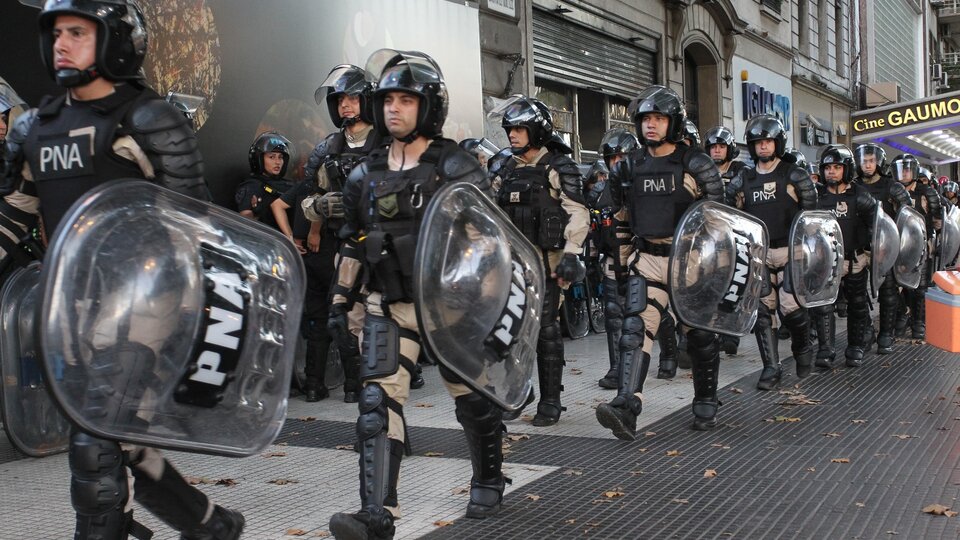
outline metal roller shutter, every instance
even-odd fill
[[[656,81],[656,53],[640,48],[538,10],[533,10],[534,68],[536,76],[580,88],[598,89],[605,93],[622,96],[629,99],[635,97],[638,92]]]

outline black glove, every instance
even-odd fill
[[[357,339],[349,330],[349,324],[347,314],[346,304],[338,303],[330,305],[327,323],[327,330],[333,340],[337,343],[340,348],[351,348],[357,346]]]
[[[558,278],[570,283],[578,282],[583,280],[585,276],[586,270],[584,265],[577,255],[570,253],[565,253],[556,268],[555,273]]]
[[[344,218],[343,193],[338,191],[336,192],[329,192],[314,200],[314,210],[326,219],[340,219]]]

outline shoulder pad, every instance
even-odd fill
[[[154,181],[162,186],[197,199],[209,201],[211,197],[203,177],[204,168],[194,130],[185,116],[171,104],[159,99],[149,99],[139,104],[129,115],[129,128],[134,138],[151,162],[155,173]]]
[[[698,149],[692,148],[688,148],[686,152],[683,155],[683,162],[685,169],[692,173],[704,172],[712,168],[716,169],[716,165],[708,155]],[[719,176],[719,170],[717,169],[718,174]]]
[[[324,158],[329,155],[331,149],[335,143],[334,138],[338,133],[331,133],[326,137],[317,145],[313,151],[313,155],[322,160]]]
[[[575,162],[568,155],[553,152],[549,161],[549,165],[559,173],[563,175],[565,174],[581,176],[579,168]]]
[[[11,126],[9,131],[6,136],[6,143],[23,144],[30,130],[36,121],[38,116],[38,108],[32,108],[18,116]]]
[[[447,152],[441,157],[438,168],[441,176],[446,180],[458,180],[462,178],[476,174],[484,176],[480,165],[477,159],[471,154],[459,148],[458,149]]]
[[[361,183],[363,179],[370,171],[367,160],[354,167],[348,178],[346,182]]]
[[[170,103],[159,99],[151,99],[143,102],[130,113],[130,127],[137,133],[152,133],[174,129],[184,126],[192,131],[186,117]]]

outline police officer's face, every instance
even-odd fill
[[[843,179],[844,171],[844,166],[840,164],[831,163],[824,166],[824,170],[825,180],[829,182],[839,182]]]
[[[526,147],[529,143],[529,135],[527,129],[523,127],[511,127],[508,132],[508,135],[510,142],[512,148],[521,148]]]
[[[727,155],[728,150],[728,146],[725,144],[719,143],[710,146],[709,149],[710,157],[716,162],[725,160]]]
[[[54,43],[53,48],[53,58],[55,70],[66,69],[84,70],[95,64],[96,50],[97,25],[93,21],[80,17],[69,15],[61,15],[56,18],[53,30]]]
[[[861,168],[865,176],[872,176],[876,172],[877,162],[875,155],[864,155],[861,160]]]
[[[341,118],[357,118],[360,114],[360,97],[357,95],[348,95],[344,94],[338,97],[338,113]]]
[[[263,155],[263,166],[265,173],[275,176],[279,175],[284,163],[283,154],[280,152],[268,152]]]
[[[9,113],[5,112],[0,114],[0,140],[4,140],[7,132],[7,126],[8,114]]]
[[[759,158],[768,158],[774,155],[776,145],[774,139],[762,139],[755,142],[755,149],[756,153]]]
[[[620,162],[624,158],[624,154],[615,154],[607,159],[607,163],[608,169],[612,171],[615,165]]]
[[[647,113],[642,117],[641,126],[644,138],[653,141],[661,141],[666,138],[670,120],[668,116],[658,113]]]
[[[384,119],[388,130],[391,135],[396,138],[401,138],[406,136],[413,132],[416,127],[419,107],[419,99],[416,95],[403,92],[389,92],[384,99]]]

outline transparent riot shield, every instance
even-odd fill
[[[944,205],[942,223],[939,239],[938,253],[937,262],[937,270],[943,270],[953,265],[960,250],[960,220],[960,211],[955,206],[949,205]]]
[[[739,210],[716,202],[702,201],[691,206],[682,218],[676,229],[670,261],[669,275],[672,307],[678,318],[691,327],[733,336],[743,336],[750,332],[755,322],[763,284],[768,238],[766,228],[760,220]]]
[[[12,444],[20,451],[32,457],[41,457],[65,451],[68,449],[71,424],[62,414],[48,391],[42,373],[38,351],[38,336],[36,330],[40,291],[39,287],[40,263],[36,262],[24,268],[16,270],[4,285],[0,302],[2,309],[2,343],[0,347],[0,374],[2,378],[2,399],[3,425]]]
[[[505,213],[472,184],[461,182],[444,185],[432,198],[424,214],[415,257],[414,278],[416,308],[422,341],[429,354],[459,376],[466,384],[508,411],[515,411],[522,407],[531,389],[545,283],[544,268],[540,253],[513,225]]]
[[[905,287],[914,289],[919,285],[928,253],[926,225],[923,215],[915,209],[910,207],[903,207],[898,214],[896,226],[899,231],[899,253],[893,266],[894,275],[898,283]],[[877,214],[885,214],[879,210]]]
[[[303,262],[291,243],[275,231],[227,210],[142,181],[120,180],[96,187],[73,205],[52,237],[41,277],[43,300],[41,335],[44,367],[53,395],[67,416],[81,428],[100,437],[151,446],[236,456],[250,455],[266,447],[280,431],[284,420],[305,286]]]
[[[797,214],[791,227],[789,238],[789,255],[788,270],[794,295],[799,305],[806,308],[811,308],[834,303],[837,299],[844,262],[844,252],[843,239],[839,224],[832,212],[821,210],[807,210]]]
[[[900,254],[901,249],[900,234],[894,221],[878,205],[873,228],[873,236],[871,240],[870,282],[870,291],[873,298],[877,297],[879,293],[879,288],[887,274],[893,269]]]

